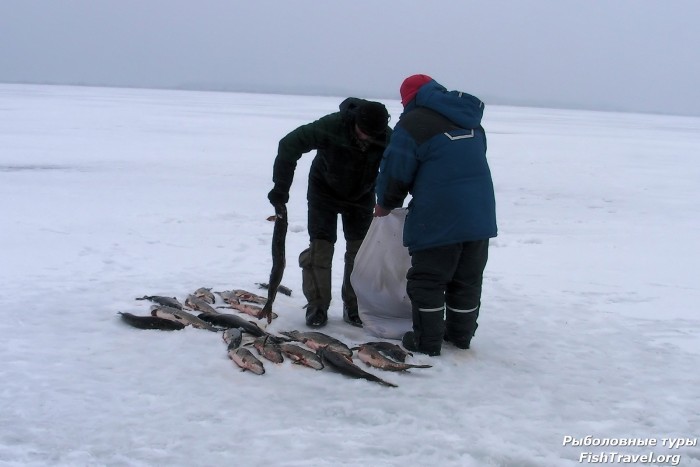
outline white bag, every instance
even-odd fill
[[[407,212],[407,208],[393,209],[388,216],[374,218],[366,236],[357,254],[351,276],[351,281],[357,297],[359,314],[365,330],[378,337],[400,340],[404,333],[412,330],[412,313],[411,303],[406,291],[406,274],[411,265],[410,256],[402,241],[403,228]]]

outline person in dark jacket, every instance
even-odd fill
[[[340,104],[339,111],[297,128],[280,140],[273,170],[274,187],[267,196],[273,206],[287,203],[296,165],[303,154],[313,150],[317,151],[310,169],[307,194],[310,246],[299,255],[299,263],[302,270],[303,292],[307,300],[306,311],[306,324],[312,328],[326,325],[331,299],[331,266],[337,235],[337,219],[340,214],[346,243],[344,276],[341,290],[344,321],[356,326],[362,326],[358,312],[357,299],[350,281],[356,255],[372,221],[375,198],[376,179],[383,152],[390,138],[391,130],[388,126],[389,113],[382,103],[349,97]]]
[[[377,203],[374,216],[386,216],[392,209],[400,207],[410,192],[411,196],[404,228],[403,241],[411,256],[411,266],[407,274],[407,290],[412,306],[413,331],[404,334],[402,341],[405,348],[433,356],[440,355],[443,338],[461,349],[468,349],[476,328],[481,302],[483,272],[487,263],[489,239],[497,235],[494,186],[486,156],[487,146],[485,132],[481,125],[484,105],[478,98],[463,92],[449,91],[427,75],[418,74],[406,78],[399,89],[404,109],[394,130],[391,141],[384,154],[377,183]]]

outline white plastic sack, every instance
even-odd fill
[[[411,303],[406,291],[406,274],[411,265],[408,249],[403,246],[402,237],[407,208],[393,210],[388,216],[374,218],[367,234],[357,254],[351,276],[351,282],[357,296],[359,314],[365,330],[378,337],[400,340],[405,332],[412,330],[412,320]]]

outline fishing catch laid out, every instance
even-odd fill
[[[349,378],[363,379],[388,387],[398,387],[396,383],[384,379],[366,370],[379,370],[391,372],[405,372],[409,370],[430,368],[431,365],[405,362],[414,355],[398,345],[384,341],[374,341],[355,344],[351,346],[332,336],[316,331],[283,330],[273,333],[269,331],[267,319],[277,318],[276,314],[262,312],[264,305],[269,304],[269,299],[242,289],[218,291],[202,287],[187,295],[183,303],[175,297],[145,295],[135,299],[152,301],[148,315],[141,316],[128,312],[119,312],[120,320],[133,328],[145,330],[176,331],[190,327],[220,333],[226,354],[233,365],[241,371],[257,375],[266,375],[266,368],[281,366],[287,360],[295,365],[315,370],[329,370]],[[291,290],[277,283],[277,290],[291,296]],[[268,284],[258,284],[263,288],[267,288]]]

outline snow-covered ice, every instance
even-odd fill
[[[266,199],[278,140],[292,129],[336,109],[342,98],[0,84],[0,381],[0,466],[213,466],[217,465],[334,466],[573,466],[587,463],[585,453],[672,456],[656,465],[700,466],[700,447],[668,448],[663,439],[698,440],[700,423],[700,333],[698,269],[700,255],[700,118],[487,106],[484,120],[497,199],[499,237],[493,240],[485,278],[480,326],[469,352],[446,345],[440,358],[416,355],[410,361],[434,366],[400,374],[368,370],[400,386],[393,388],[304,367],[266,362],[266,375],[240,372],[228,358],[220,334],[189,328],[176,332],[143,331],[124,326],[116,312],[148,313],[149,302],[133,300],[146,294],[185,297],[197,288],[260,290],[254,285],[269,278],[273,210]],[[271,331],[305,329],[298,254],[306,247],[306,179],[312,153],[300,160],[288,207],[290,216],[284,284],[293,289],[293,296],[278,295]],[[343,255],[335,251],[334,300],[325,332],[351,345],[377,339],[342,322],[340,296]],[[572,446],[587,440],[654,439],[658,446]],[[385,102],[395,124],[401,111],[398,100]]]

